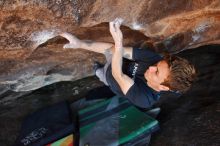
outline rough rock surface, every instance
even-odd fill
[[[102,56],[91,52],[79,50],[63,50],[62,45],[67,41],[60,37],[53,39],[60,32],[66,31],[75,34],[78,38],[100,41],[113,42],[108,31],[108,22],[113,20],[117,17],[124,19],[124,26],[123,31],[125,40],[125,44],[131,44],[139,40],[145,40],[148,38],[153,41],[158,51],[178,52],[187,49],[206,44],[213,44],[219,43],[220,36],[218,29],[220,26],[220,0],[194,0],[190,1],[184,0],[168,0],[164,1],[156,0],[132,0],[128,1],[106,0],[105,1],[99,0],[34,0],[30,1],[24,0],[0,0],[0,25],[1,29],[0,34],[0,62],[1,60],[0,84],[5,90],[22,91],[34,90],[41,87],[58,81],[75,80],[92,75],[93,73],[91,68],[93,60],[103,60]],[[52,43],[45,43],[48,39],[52,39]]]
[[[161,132],[154,137],[153,136],[152,145],[207,145],[214,146],[219,145],[220,128],[218,123],[220,107],[219,98],[219,77],[220,73],[219,66],[219,46],[209,47],[198,47],[200,46],[214,44],[220,44],[220,0],[214,0],[143,0],[46,0],[34,0],[30,1],[24,0],[0,0],[0,92],[0,140],[1,144],[12,145],[20,125],[13,121],[21,121],[24,116],[34,110],[41,107],[42,103],[48,105],[56,101],[61,100],[61,96],[57,96],[58,92],[62,95],[68,89],[74,89],[74,94],[78,92],[72,86],[68,88],[66,83],[64,88],[54,87],[61,90],[49,90],[48,87],[41,89],[48,94],[39,98],[40,94],[39,90],[30,95],[31,90],[35,90],[39,88],[56,82],[65,81],[73,81],[93,75],[92,66],[94,60],[105,61],[102,55],[80,49],[68,50],[61,48],[68,41],[63,38],[58,36],[58,32],[69,32],[75,35],[81,39],[86,39],[98,41],[113,42],[108,29],[108,22],[114,20],[117,16],[125,20],[122,29],[124,36],[124,45],[131,45],[138,41],[145,40],[153,41],[156,51],[168,51],[173,53],[182,52],[183,56],[187,57],[195,63],[199,70],[199,78],[193,89],[189,93],[184,95],[181,99],[172,98],[167,100],[170,95],[163,97],[160,104],[162,111],[159,120],[161,124]],[[68,94],[72,94],[71,90]],[[187,50],[195,48],[194,50]],[[97,86],[93,84],[90,86]]]

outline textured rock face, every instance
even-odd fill
[[[0,0],[0,25],[1,29],[0,34],[0,84],[2,94],[8,90],[19,91],[30,91],[55,82],[70,80],[74,80],[93,75],[92,68],[92,63],[95,59],[105,61],[102,55],[79,49],[71,50],[65,50],[61,47],[68,41],[56,35],[60,32],[71,32],[81,39],[87,39],[99,41],[113,42],[108,30],[108,22],[113,20],[117,17],[124,19],[124,27],[122,28],[126,46],[138,41],[149,39],[153,41],[157,51],[162,51],[177,52],[206,44],[216,44],[220,43],[220,37],[218,28],[220,28],[220,0],[194,0],[190,1],[184,0],[171,0],[167,1],[155,0],[132,0],[128,1],[106,0],[47,0],[49,1],[39,0],[28,1],[24,0]]]
[[[113,42],[108,29],[108,22],[118,17],[124,19],[124,26],[122,29],[124,36],[124,45],[131,45],[135,42],[143,40],[149,40],[153,41],[157,51],[168,51],[174,53],[193,48],[207,44],[220,44],[220,34],[219,30],[220,22],[220,0],[104,0],[15,0],[0,0],[0,109],[0,143],[3,145],[12,145],[16,139],[21,121],[27,114],[39,108],[44,104],[46,106],[64,99],[71,99],[71,97],[78,93],[78,88],[82,87],[80,92],[85,92],[88,86],[92,88],[97,84],[98,80],[88,81],[82,85],[70,85],[63,83],[62,89],[57,84],[37,90],[33,95],[28,92],[56,82],[70,80],[72,81],[89,76],[93,75],[92,64],[94,60],[105,61],[102,55],[80,49],[69,50],[65,50],[61,47],[68,41],[63,38],[56,35],[60,32],[69,32],[75,35],[81,39],[87,39],[99,41]],[[199,79],[192,90],[179,99],[173,98],[169,95],[161,98],[161,103],[158,103],[162,110],[158,118],[161,126],[161,131],[151,141],[153,146],[176,145],[203,145],[214,146],[219,145],[219,116],[220,72],[219,68],[220,64],[219,57],[220,55],[219,46],[210,47],[206,46],[196,49],[179,53],[191,60],[199,70]],[[25,92],[12,92],[14,91],[27,91]],[[23,94],[29,94],[27,96],[22,96]]]

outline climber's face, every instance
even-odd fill
[[[156,64],[152,66],[149,67],[146,71],[144,75],[145,79],[147,80],[147,84],[152,88],[157,91],[168,91],[169,89],[169,87],[162,85],[160,84],[162,83],[166,80],[170,72],[169,67],[166,61],[162,60],[163,61],[160,61]]]

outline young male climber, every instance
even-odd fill
[[[90,41],[80,40],[74,36],[69,33],[65,33],[59,34],[68,40],[69,40],[69,44],[64,45],[64,48],[81,48],[92,51],[104,54],[107,61],[103,67],[96,62],[95,71],[96,76],[116,94],[122,96],[126,98],[135,105],[141,108],[150,108],[155,102],[159,100],[161,91],[176,91],[182,93],[189,89],[194,79],[196,74],[194,66],[185,59],[176,56],[168,55],[163,56],[149,50],[147,46],[141,48],[139,47],[123,47],[123,37],[122,33],[120,29],[121,23],[120,19],[117,19],[109,23],[110,29],[111,34],[113,38],[115,44],[100,42],[94,42]],[[125,58],[131,60],[131,62],[127,63],[122,59]]]

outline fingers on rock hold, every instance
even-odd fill
[[[65,38],[70,42],[73,42],[71,41],[76,40],[76,37],[69,33],[65,32],[66,33],[62,33],[59,35]]]
[[[62,47],[65,49],[71,48],[71,44],[66,44]]]

